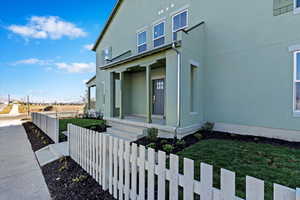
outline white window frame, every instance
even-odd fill
[[[300,12],[300,7],[296,7],[297,5],[297,0],[294,0],[294,14],[299,14]]]
[[[293,52],[294,62],[294,70],[293,74],[294,72],[293,79],[293,108],[294,116],[300,117],[300,108],[298,111],[296,108],[296,84],[299,83],[300,83],[300,80],[297,80],[297,64],[299,61],[297,59],[297,54],[300,54],[300,50],[298,50]]]
[[[189,13],[188,9],[184,9],[176,13],[172,16],[172,40],[174,40],[174,33],[180,31],[178,30],[182,30],[188,27],[189,25]],[[176,30],[174,30],[174,18],[179,15],[185,12],[186,12],[187,12],[187,21],[186,26],[183,27]]]
[[[147,30],[142,30],[138,32],[137,33],[137,51],[138,53],[142,53],[146,51],[147,51],[148,48],[147,43]],[[139,43],[139,35],[145,32],[146,34],[146,41],[144,43],[140,44]],[[141,52],[139,52],[139,47],[145,45],[146,43],[146,50]]]
[[[164,44],[154,47],[154,41],[158,40],[162,38],[165,38],[166,32],[166,21],[164,20],[160,21],[159,22],[154,24],[153,27],[153,47],[156,48],[163,45]],[[164,27],[164,31],[163,35],[157,38],[155,38],[155,27],[158,25],[162,24],[163,22]]]

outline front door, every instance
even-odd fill
[[[165,92],[165,80],[163,79],[156,79],[158,80],[153,80],[153,114],[156,115],[164,115],[164,110]]]

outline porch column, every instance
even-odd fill
[[[124,119],[124,72],[120,72],[120,106],[119,117],[120,119]]]
[[[147,65],[146,68],[146,83],[147,99],[146,103],[147,109],[147,117],[146,122],[148,123],[152,123],[152,87],[151,70],[151,65]]]
[[[90,92],[91,90],[89,86],[87,92],[88,106],[88,110],[92,109],[91,108],[91,96]]]

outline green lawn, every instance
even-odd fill
[[[200,170],[199,169],[200,161],[214,166],[214,185],[216,188],[220,188],[220,168],[227,169],[236,172],[236,185],[237,195],[245,199],[245,180],[247,175],[261,179],[265,181],[266,200],[271,200],[273,192],[273,183],[281,184],[293,188],[300,187],[300,150],[266,144],[262,144],[246,142],[233,141],[225,140],[212,139],[208,140],[204,140],[178,153],[178,155],[195,160],[195,171],[196,177],[199,177]]]
[[[84,128],[95,125],[99,125],[105,123],[103,120],[86,119],[85,119],[72,118],[70,119],[60,119],[59,122],[59,128],[60,132],[68,130],[67,129],[67,124],[71,124],[79,126]]]

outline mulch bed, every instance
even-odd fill
[[[49,145],[50,144],[54,144],[54,143],[47,135],[31,122],[25,122],[27,123],[23,123],[23,128],[24,126],[28,138],[31,144],[33,151],[37,151]]]
[[[94,200],[98,199],[105,200],[111,200],[115,199],[106,191],[103,191],[98,183],[88,174],[75,162],[69,157],[64,158],[48,164],[41,168],[44,175],[47,184],[53,200]]]
[[[169,144],[173,146],[173,148],[171,152],[166,152],[175,154],[194,144],[195,144],[203,140],[216,139],[228,140],[235,141],[252,142],[256,143],[269,144],[276,146],[282,146],[291,148],[300,149],[300,142],[290,142],[278,139],[267,138],[265,137],[252,136],[233,134],[221,132],[212,132],[200,131],[196,133],[185,137],[180,140],[169,139],[159,138],[158,137],[156,141],[151,141],[146,137],[144,137],[134,142],[135,143],[139,145],[141,145],[153,148],[157,151],[159,150],[166,151],[163,147],[164,145]],[[155,147],[152,147],[153,143],[155,143]]]

